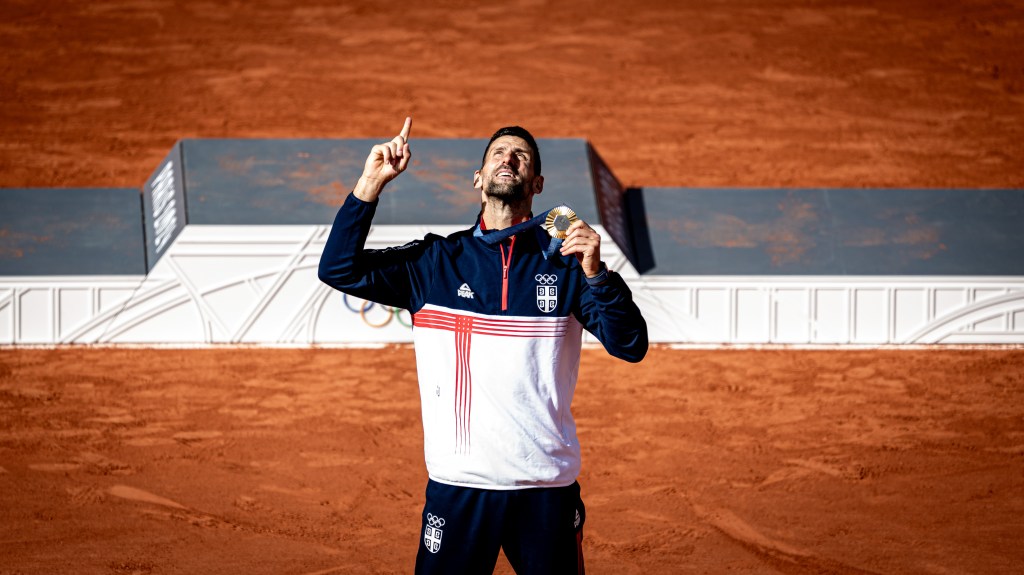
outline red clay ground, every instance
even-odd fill
[[[393,137],[409,112],[415,116],[414,137],[486,137],[499,126],[518,122],[542,137],[588,137],[626,185],[652,186],[1024,187],[1024,1],[984,0],[938,3],[928,0],[826,2],[809,0],[653,1],[523,0],[505,3],[303,0],[224,1],[114,0],[5,0],[0,11],[0,187],[140,186],[178,138],[190,137]]]
[[[154,0],[70,2],[6,0],[0,10],[0,187],[140,186],[176,139],[188,137],[391,137],[409,112],[416,117],[413,137],[485,137],[502,124],[521,123],[542,137],[588,137],[626,185],[1024,188],[1024,2],[988,0],[939,4],[922,0],[830,2],[787,0],[609,3],[529,0],[511,3],[268,0],[257,3]],[[616,362],[599,351],[585,352],[576,407],[585,457],[582,481],[589,512],[585,544],[590,574],[753,573],[1008,573],[1024,565],[1024,351],[682,351],[656,350],[639,367]],[[425,479],[411,349],[363,350],[0,350],[0,573],[410,573]]]
[[[584,452],[582,483],[589,513],[584,539],[590,574],[752,573],[1011,573],[1024,563],[1024,376],[1024,351],[655,351],[640,365],[625,364],[595,349],[585,352],[575,406]],[[24,350],[0,353],[0,573],[409,573],[417,550],[425,474],[412,349],[389,348],[374,352],[363,350]],[[503,559],[498,573],[510,573]]]

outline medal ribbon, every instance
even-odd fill
[[[495,245],[512,236],[529,229],[543,226],[548,215],[551,210],[547,210],[539,215],[528,220],[501,230],[493,231],[485,234],[478,224],[474,230],[473,237],[477,237],[489,245]],[[563,241],[562,239],[555,238],[551,238],[549,245],[543,252],[544,258],[547,259],[558,251]]]

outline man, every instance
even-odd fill
[[[472,227],[444,238],[433,234],[404,246],[379,250],[363,249],[380,193],[409,165],[411,118],[407,118],[400,135],[371,149],[361,178],[337,214],[320,263],[319,279],[345,293],[388,305],[408,308],[413,318],[428,480],[416,573],[451,575],[492,573],[500,548],[519,575],[583,573],[582,532],[585,513],[576,479],[580,468],[580,450],[570,406],[577,378],[583,328],[595,335],[612,355],[637,363],[648,348],[646,325],[624,281],[600,262],[600,236],[583,221],[560,220],[565,241],[553,246],[548,232],[530,220],[533,198],[543,192],[540,154],[534,138],[521,127],[502,128],[491,138],[472,180],[483,201],[481,215]]]

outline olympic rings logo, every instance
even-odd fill
[[[445,526],[445,519],[438,516],[428,513],[427,516],[427,521],[430,526],[435,528],[439,528]]]
[[[412,328],[411,318],[408,311],[401,308],[383,305],[366,300],[357,308],[352,306],[348,299],[348,295],[343,293],[343,303],[348,310],[359,315],[363,322],[367,325],[374,328],[381,328],[389,324],[393,319],[401,325],[407,328]],[[382,310],[384,314],[373,314],[372,318],[370,312],[376,307]],[[402,316],[403,311],[410,319],[407,322]]]
[[[554,284],[557,280],[557,276],[549,274],[538,274],[534,277],[536,281],[543,285],[550,285]]]

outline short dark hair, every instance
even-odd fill
[[[503,136],[513,136],[518,137],[526,141],[530,148],[533,154],[532,162],[535,175],[541,175],[541,158],[538,146],[533,136],[526,129],[519,126],[508,126],[499,129],[493,135],[485,148],[481,164],[483,166],[486,162],[487,154],[491,146],[495,140]]]

